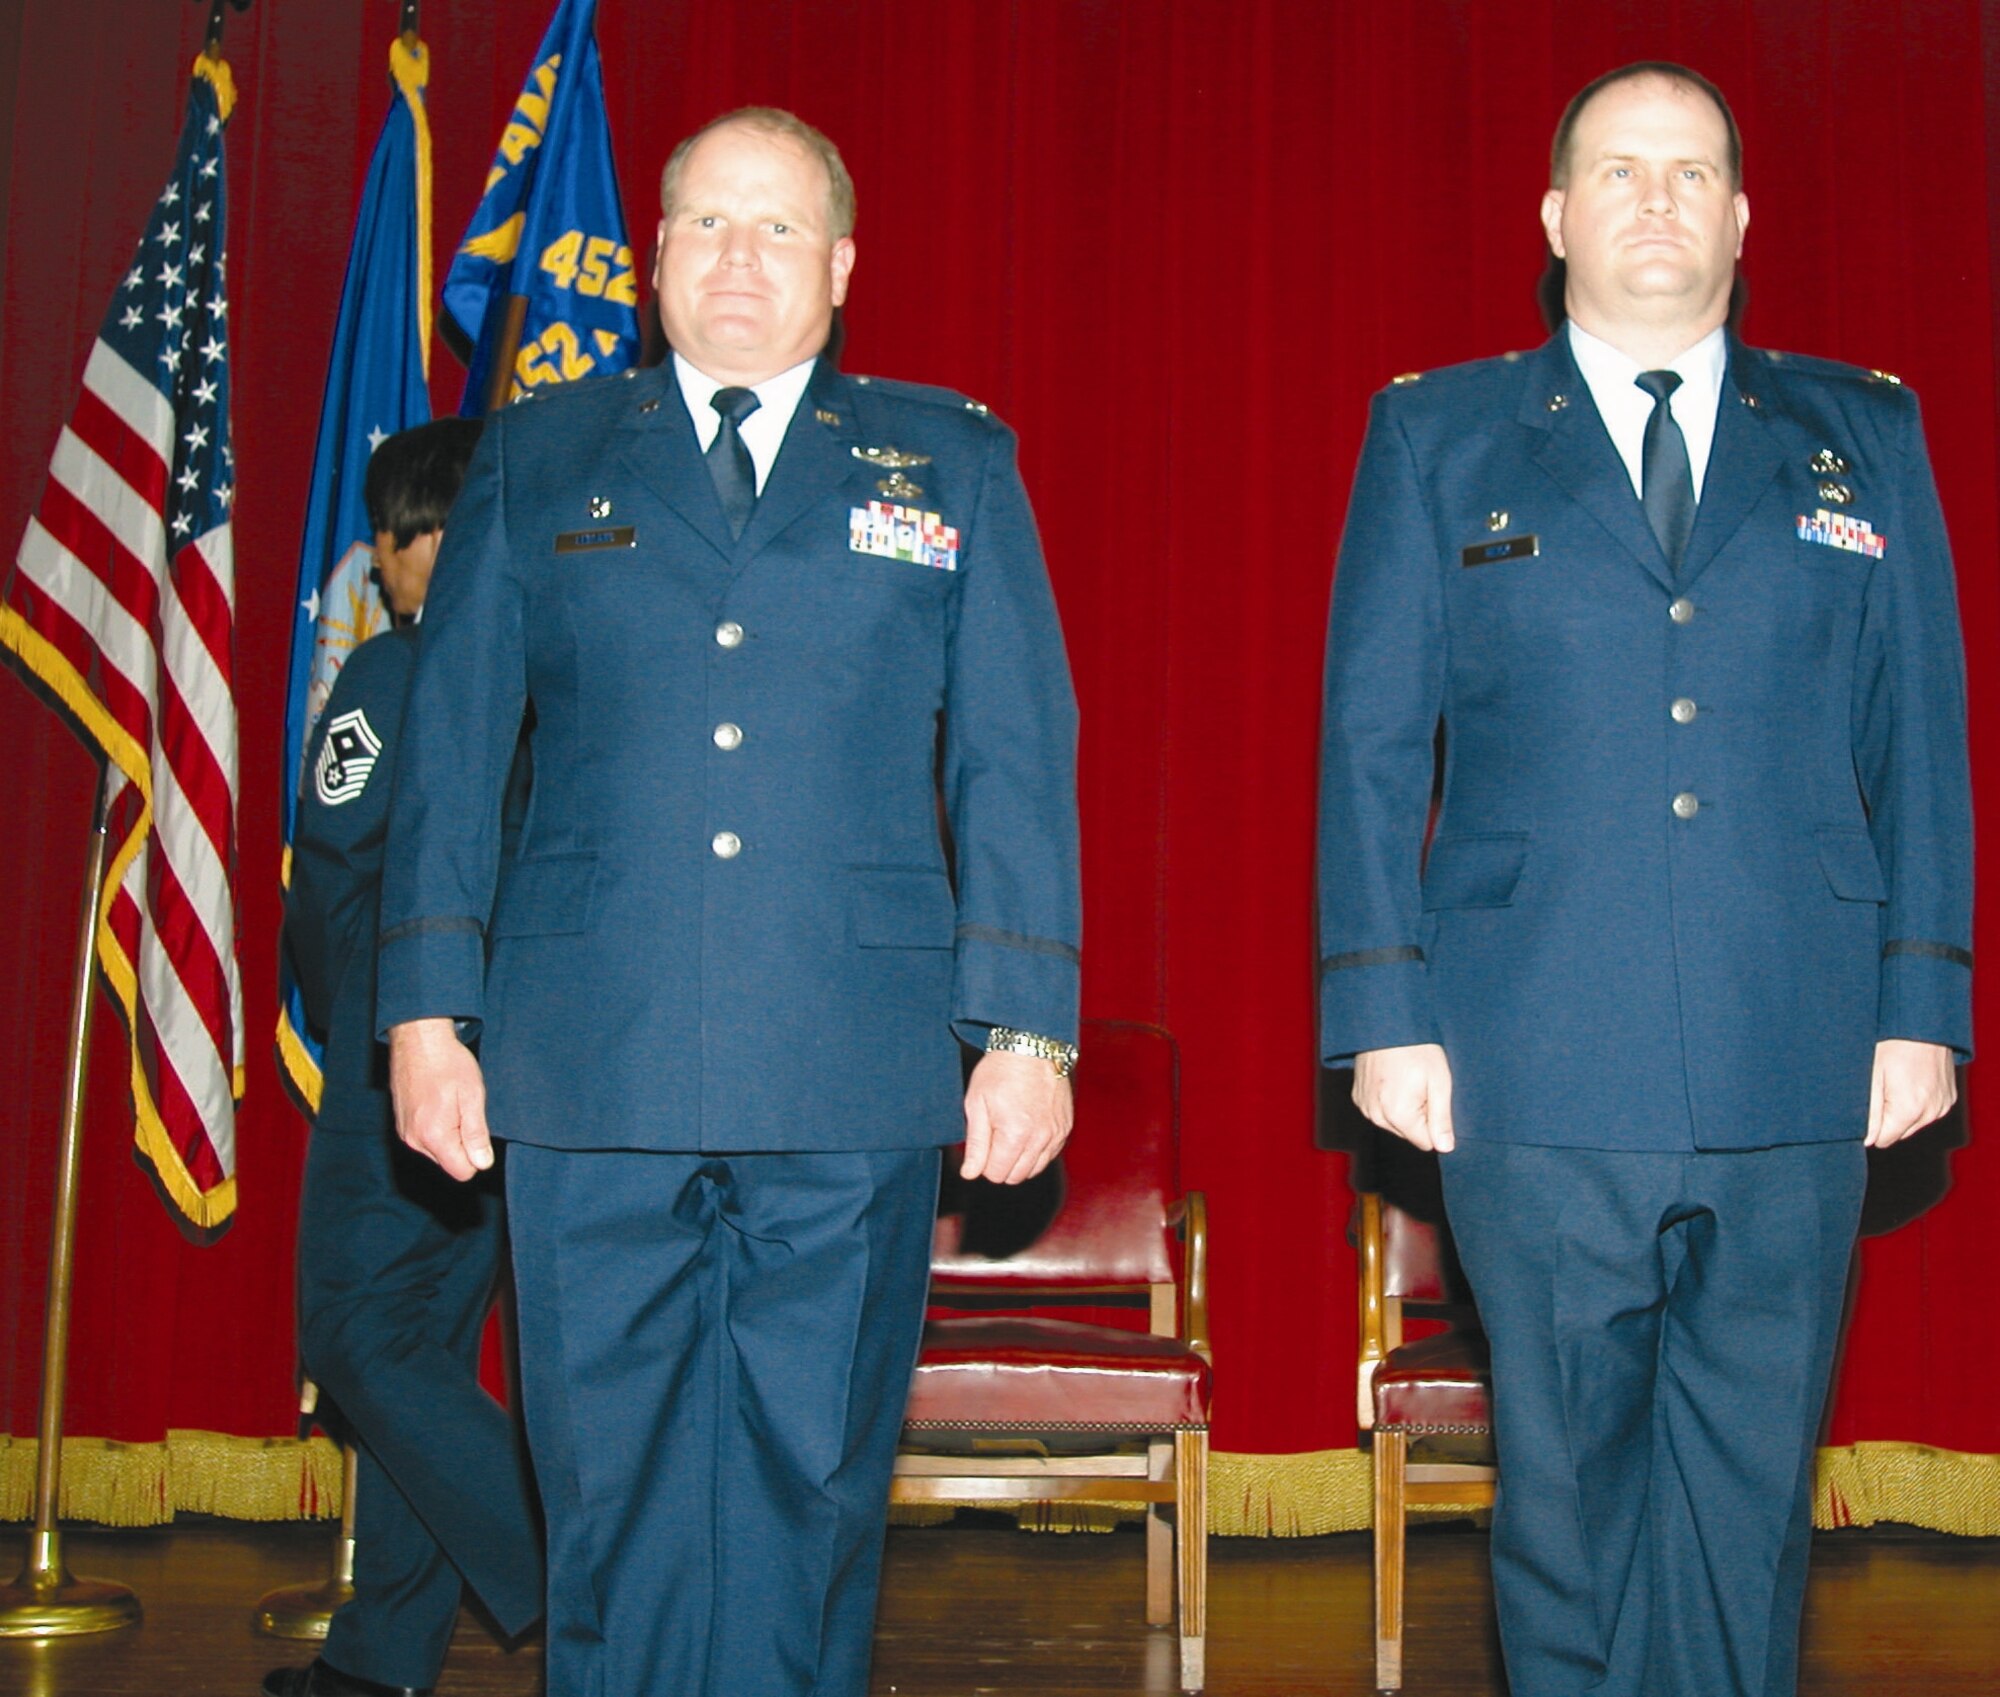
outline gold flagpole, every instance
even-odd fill
[[[15,1582],[0,1589],[0,1637],[59,1637],[109,1630],[135,1623],[141,1615],[138,1599],[130,1589],[116,1583],[73,1579],[65,1569],[57,1520],[83,1108],[95,984],[94,947],[106,862],[109,765],[101,762],[79,928],[46,1297],[44,1349],[37,1457],[35,1517],[26,1566]]]
[[[324,1640],[334,1613],[354,1596],[355,1528],[358,1458],[351,1443],[344,1448],[341,1525],[334,1547],[331,1575],[321,1584],[279,1588],[262,1597],[253,1616],[256,1629],[269,1636],[291,1639]]]

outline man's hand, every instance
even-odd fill
[[[459,1038],[450,1018],[426,1018],[395,1025],[389,1029],[390,1082],[398,1133],[404,1143],[432,1160],[454,1179],[464,1181],[492,1167],[494,1158],[486,1116],[483,1077],[477,1060]]]
[[[965,1097],[966,1135],[961,1175],[968,1180],[983,1177],[1002,1184],[1020,1184],[1043,1170],[1062,1149],[1073,1125],[1074,1106],[1071,1086],[1048,1059],[1033,1054],[1003,1051],[986,1053],[973,1069]]]
[[[1865,1145],[1872,1148],[1886,1148],[1942,1117],[1954,1104],[1957,1094],[1952,1051],[1946,1046],[1910,1040],[1892,1039],[1878,1042],[1875,1050]]]
[[[1355,1059],[1352,1099],[1369,1121],[1420,1148],[1444,1154],[1456,1147],[1451,1113],[1452,1083],[1450,1069],[1442,1046],[1435,1044],[1418,1044],[1359,1052]]]

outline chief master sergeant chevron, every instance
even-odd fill
[[[822,355],[854,264],[852,183],[832,143],[788,113],[749,108],[718,120],[677,148],[663,175],[657,294],[673,361],[655,370],[552,392],[493,418],[447,531],[414,680],[393,812],[377,1000],[402,1136],[462,1179],[490,1162],[489,1135],[505,1137],[528,1430],[550,1531],[548,1688],[562,1697],[865,1692],[891,1460],[918,1341],[942,1145],[965,1137],[967,1173],[1019,1182],[1052,1160],[1069,1132],[1079,957],[1073,698],[1055,609],[1009,431],[963,396],[842,374]],[[519,722],[531,703],[535,783],[515,862],[497,872],[500,797]],[[984,1051],[964,1084],[960,1044]]]
[[[1970,1042],[1970,831],[1961,650],[1952,569],[1913,393],[1885,375],[1748,348],[1725,325],[1748,213],[1735,120],[1715,87],[1680,66],[1643,63],[1589,84],[1558,125],[1542,222],[1565,274],[1566,324],[1537,353],[1427,375],[1377,396],[1341,547],[1327,653],[1321,832],[1322,1059],[1354,1068],[1355,1099],[1375,1123],[1439,1155],[1447,1212],[1492,1345],[1499,1482],[1491,1556],[1504,1657],[1519,1697],[1790,1697],[1810,1531],[1810,1471],[1864,1183],[1864,1149],[1906,1137],[1947,1110]],[[1439,722],[1445,731],[1442,803],[1420,873]]]

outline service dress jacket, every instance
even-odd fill
[[[1440,1042],[1452,1067],[1459,1137],[1615,1149],[1738,1148],[1861,1136],[1876,1041],[1915,1038],[1970,1053],[1971,846],[1962,653],[1952,567],[1914,393],[1884,374],[1731,344],[1698,517],[1678,572],[1663,556],[1561,332],[1539,351],[1424,374],[1376,396],[1339,556],[1326,661],[1319,871],[1322,1058],[1335,1066],[1373,1047]],[[1442,786],[1425,852],[1441,726]]]
[[[1074,1040],[1080,949],[1073,696],[1057,615],[1009,430],[978,404],[946,391],[844,374],[819,363],[744,532],[733,541],[671,366],[539,392],[491,419],[445,531],[410,699],[411,742],[398,773],[382,919],[378,1027],[441,1014],[476,1025],[495,1134],[555,1147],[754,1151],[925,1147],[963,1136],[960,1037],[977,1046],[995,1023]],[[534,785],[512,862],[499,854],[500,793],[519,722],[531,703]]]
[[[308,1028],[324,1045],[320,1103],[314,1117],[315,1129],[376,1134],[394,1129],[384,1049],[375,1039],[375,953],[384,848],[407,691],[416,653],[416,626],[382,632],[361,645],[346,659],[308,743],[293,835],[282,944],[305,1005]]]

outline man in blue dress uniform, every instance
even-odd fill
[[[854,265],[852,185],[832,143],[787,113],[752,108],[720,119],[677,148],[663,175],[657,298],[673,359],[657,369],[548,391],[491,420],[439,561],[393,811],[378,1002],[403,1138],[464,1180],[487,1167],[492,1136],[504,1139],[529,1434],[550,1531],[549,1688],[568,1697],[865,1692],[890,1470],[921,1324],[941,1145],[966,1139],[965,1172],[1015,1182],[1042,1169],[1068,1135],[1079,957],[1073,701],[1059,625],[1008,429],[960,395],[842,374],[823,356]],[[516,858],[501,867],[497,830],[508,755],[529,706],[535,783]]]
[[[526,1455],[513,1420],[478,1384],[479,1343],[505,1244],[498,1174],[458,1187],[396,1141],[384,1050],[374,1036],[375,946],[390,795],[405,736],[404,706],[427,587],[443,526],[481,431],[477,420],[446,419],[389,436],[369,460],[366,488],[378,573],[397,626],[357,648],[340,672],[307,750],[286,902],[285,946],[324,1054],[322,1095],[307,1155],[298,1234],[300,1349],[307,1370],[353,1435],[358,1457],[354,1598],[333,1617],[323,1655],[308,1666],[277,1669],[263,1682],[265,1697],[372,1697],[431,1688],[446,1653],[467,1582],[507,1633],[520,1633],[540,1615],[543,1580],[540,1540]]]
[[[1783,1697],[1794,1690],[1814,1454],[1863,1188],[1865,1154],[1933,1122],[1955,1100],[1954,1061],[1970,1055],[1970,850],[1962,665],[1952,569],[1913,394],[1890,376],[1745,347],[1725,324],[1748,215],[1734,118],[1714,86],[1682,67],[1646,63],[1609,74],[1580,92],[1558,127],[1542,222],[1565,271],[1566,323],[1541,350],[1404,380],[1376,398],[1339,558],[1327,656],[1321,830],[1322,1058],[1354,1069],[1354,1097],[1373,1122],[1439,1155],[1447,1210],[1492,1345],[1501,1490],[1491,1550],[1504,1657],[1518,1697]],[[1443,723],[1442,800],[1422,856]]]

